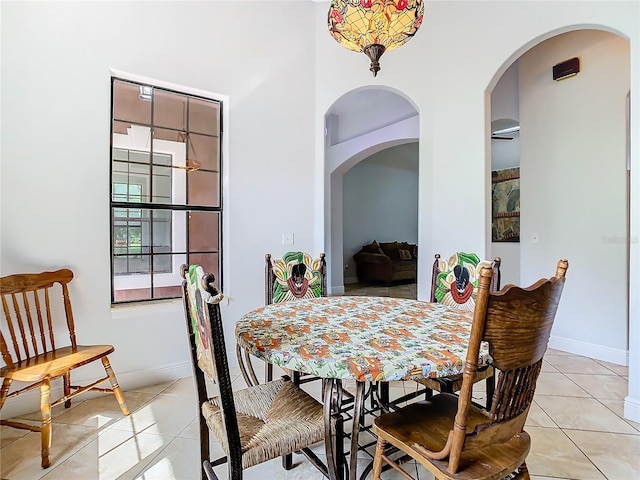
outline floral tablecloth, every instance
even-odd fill
[[[268,305],[245,314],[236,324],[236,336],[239,346],[246,349],[253,355],[277,366],[324,378],[355,379],[359,381],[388,381],[427,377],[444,377],[462,373],[471,327],[472,314],[434,303],[386,297],[361,297],[341,296],[319,298]],[[488,349],[483,346],[479,360],[481,366],[489,363]]]

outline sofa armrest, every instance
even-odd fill
[[[387,256],[383,254],[362,252],[357,252],[353,257],[356,264],[374,264],[387,265],[391,266],[391,259]]]
[[[377,253],[359,252],[353,256],[356,266],[356,271],[359,281],[367,283],[368,282],[381,281],[387,283],[391,282],[393,277],[393,271],[391,259],[386,255]]]

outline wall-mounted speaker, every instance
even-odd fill
[[[569,77],[577,75],[580,71],[579,58],[575,57],[570,59],[563,62],[557,64],[553,66],[553,79],[557,81],[565,79]]]

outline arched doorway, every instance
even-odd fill
[[[418,142],[419,120],[418,112],[413,103],[399,92],[385,87],[365,87],[347,93],[335,102],[325,116],[325,159],[326,197],[325,212],[329,212],[325,219],[325,242],[329,267],[328,286],[330,294],[344,294],[345,262],[343,223],[343,177],[346,172],[365,158],[396,146]]]
[[[629,145],[627,96],[630,88],[630,46],[628,40],[610,32],[593,29],[575,29],[570,31],[553,32],[523,48],[505,63],[505,75],[515,76],[515,88],[505,88],[503,73],[496,74],[489,89],[492,108],[487,124],[508,115],[518,120],[520,152],[520,241],[508,255],[518,261],[518,282],[525,285],[546,274],[538,266],[551,264],[562,255],[570,259],[570,273],[549,345],[553,348],[621,365],[629,365],[629,356],[633,351],[629,336],[629,306],[630,264],[628,160]],[[583,70],[574,77],[558,81],[552,78],[552,66],[573,57],[579,57]],[[505,101],[496,101],[495,95],[498,90],[515,92],[515,108],[505,107]],[[492,243],[491,254],[500,255],[504,245]],[[583,131],[598,131],[598,135],[584,136]],[[571,276],[582,279],[572,286]]]

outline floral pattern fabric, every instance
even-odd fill
[[[383,381],[404,380],[428,377],[444,377],[462,373],[467,350],[472,320],[471,314],[439,304],[387,297],[355,297],[343,296],[318,298],[265,306],[245,314],[236,325],[236,337],[239,345],[257,357],[282,368],[301,372],[324,378],[353,379],[360,381]],[[490,361],[487,347],[483,345],[479,359],[480,365],[487,365]]]
[[[485,265],[491,267],[491,263],[486,261],[482,262],[476,254],[470,253],[458,252],[451,256],[448,260],[442,259],[438,260],[438,268],[439,272],[435,280],[435,301],[442,304],[470,312],[474,311],[479,279],[480,267]]]
[[[195,338],[197,361],[198,366],[206,375],[209,379],[215,383],[217,378],[212,352],[213,346],[213,341],[209,337],[211,330],[210,318],[206,313],[207,303],[212,304],[219,303],[223,296],[220,292],[217,296],[213,296],[202,286],[202,280],[205,274],[204,270],[198,265],[190,265],[186,279],[190,310],[189,315]]]
[[[286,252],[282,259],[274,259],[272,264],[273,272],[275,277],[273,297],[273,303],[277,303],[305,298],[312,298],[322,296],[322,280],[320,271],[322,259],[317,259],[313,260],[311,256],[306,253],[300,252]]]

